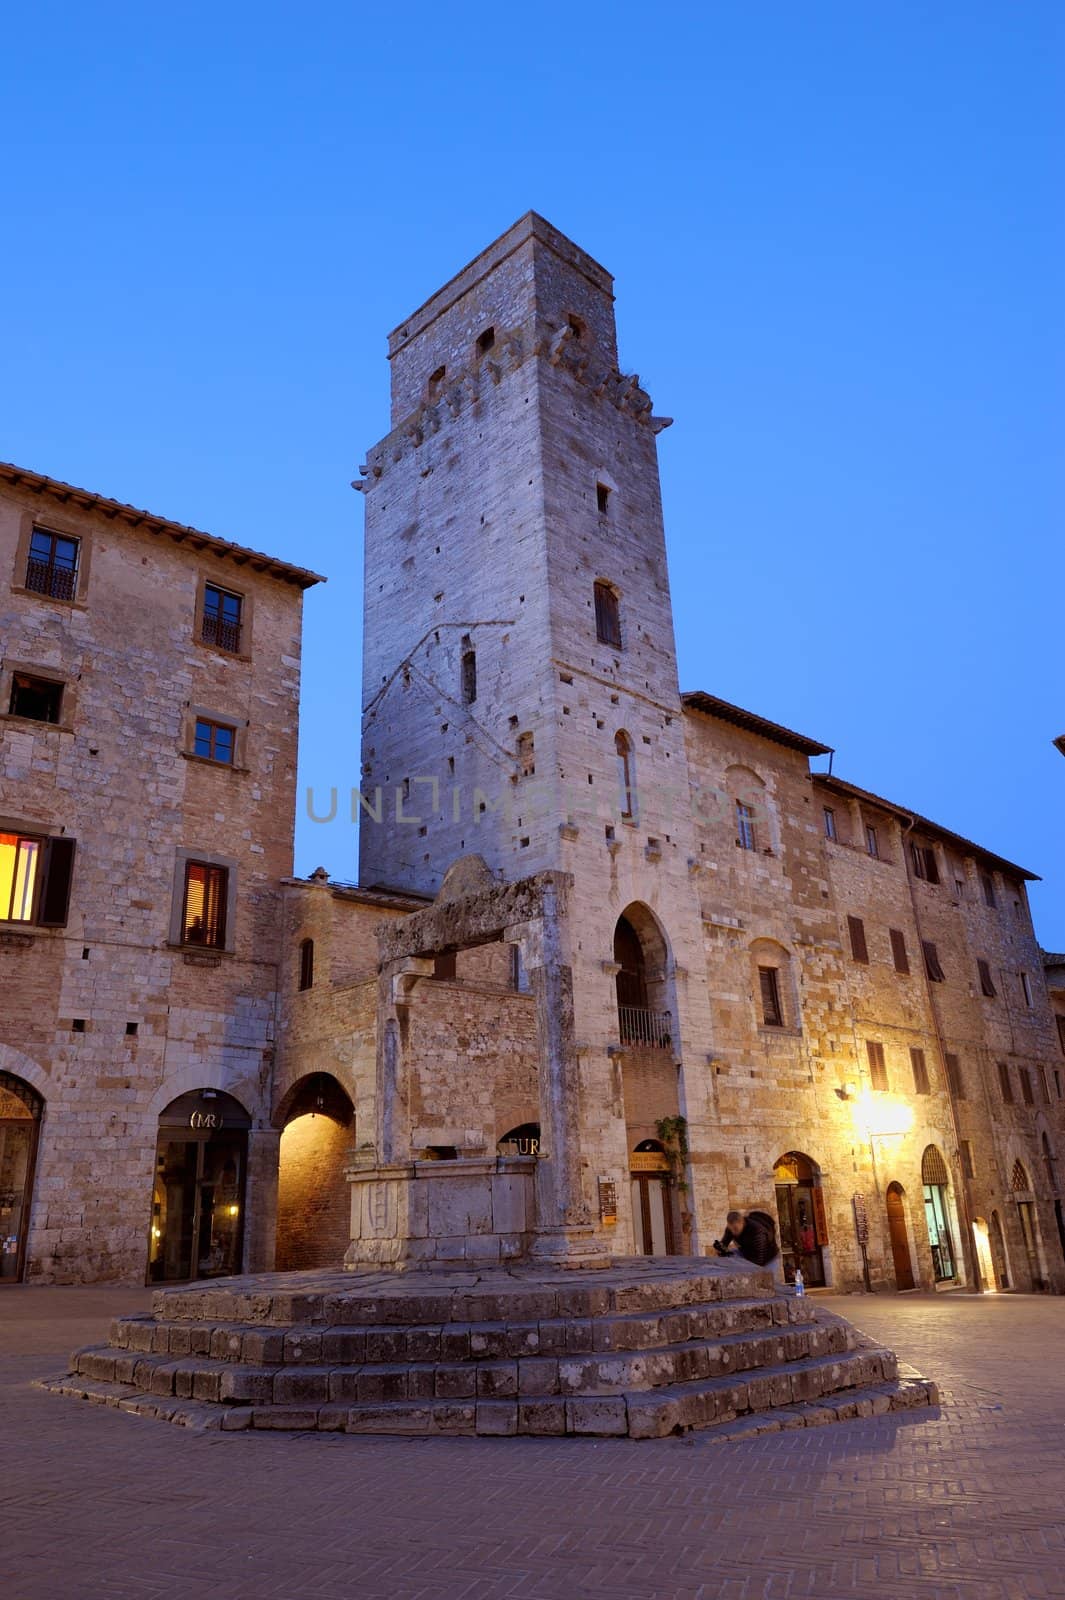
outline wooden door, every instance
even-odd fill
[[[915,1287],[902,1188],[894,1183],[888,1187],[886,1204],[889,1233],[897,1290],[909,1290]]]

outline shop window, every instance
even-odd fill
[[[9,710],[11,715],[56,725],[60,720],[64,684],[60,681],[40,678],[17,672],[13,674]]]
[[[43,838],[21,833],[3,832],[0,836],[0,921],[6,921],[58,927],[67,923],[75,844],[75,840],[65,837]]]
[[[228,894],[228,868],[191,860],[186,862],[181,927],[182,943],[216,949],[225,948],[227,900]]]
[[[76,598],[80,543],[78,539],[58,534],[42,528],[34,528],[31,535],[25,582],[26,589],[55,599],[71,601]]]
[[[204,588],[203,613],[201,620],[201,637],[203,642],[230,653],[239,654],[241,650],[243,626],[243,597],[212,584],[206,584]]]

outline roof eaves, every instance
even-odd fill
[[[685,707],[734,725],[810,756],[833,753],[832,748],[786,727],[702,691],[689,691],[681,694],[681,700]]]

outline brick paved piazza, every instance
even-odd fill
[[[334,1435],[200,1434],[35,1391],[31,1378],[62,1370],[68,1349],[104,1339],[111,1314],[148,1307],[147,1292],[89,1288],[0,1290],[0,1374],[2,1378],[0,1590],[6,1600],[331,1600],[353,1596],[400,1600],[774,1600],[878,1597],[975,1600],[1065,1595],[1065,1299],[908,1295],[827,1302],[940,1382],[945,1404],[939,1418],[908,1413],[721,1444],[703,1436],[655,1441],[480,1439],[405,1440]]]

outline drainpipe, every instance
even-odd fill
[[[984,1282],[974,1241],[972,1219],[973,1211],[969,1180],[961,1154],[961,1143],[958,1118],[953,1086],[947,1071],[945,1046],[933,986],[928,974],[925,958],[923,934],[907,845],[907,837],[915,825],[916,819],[911,818],[902,834],[903,856],[912,913],[920,947],[920,969],[924,975],[924,984],[940,1059],[941,1068],[946,1084],[956,1156],[956,1168],[961,1176],[960,1190],[964,1236],[963,1246],[964,1254],[974,1292],[984,1293]]]

